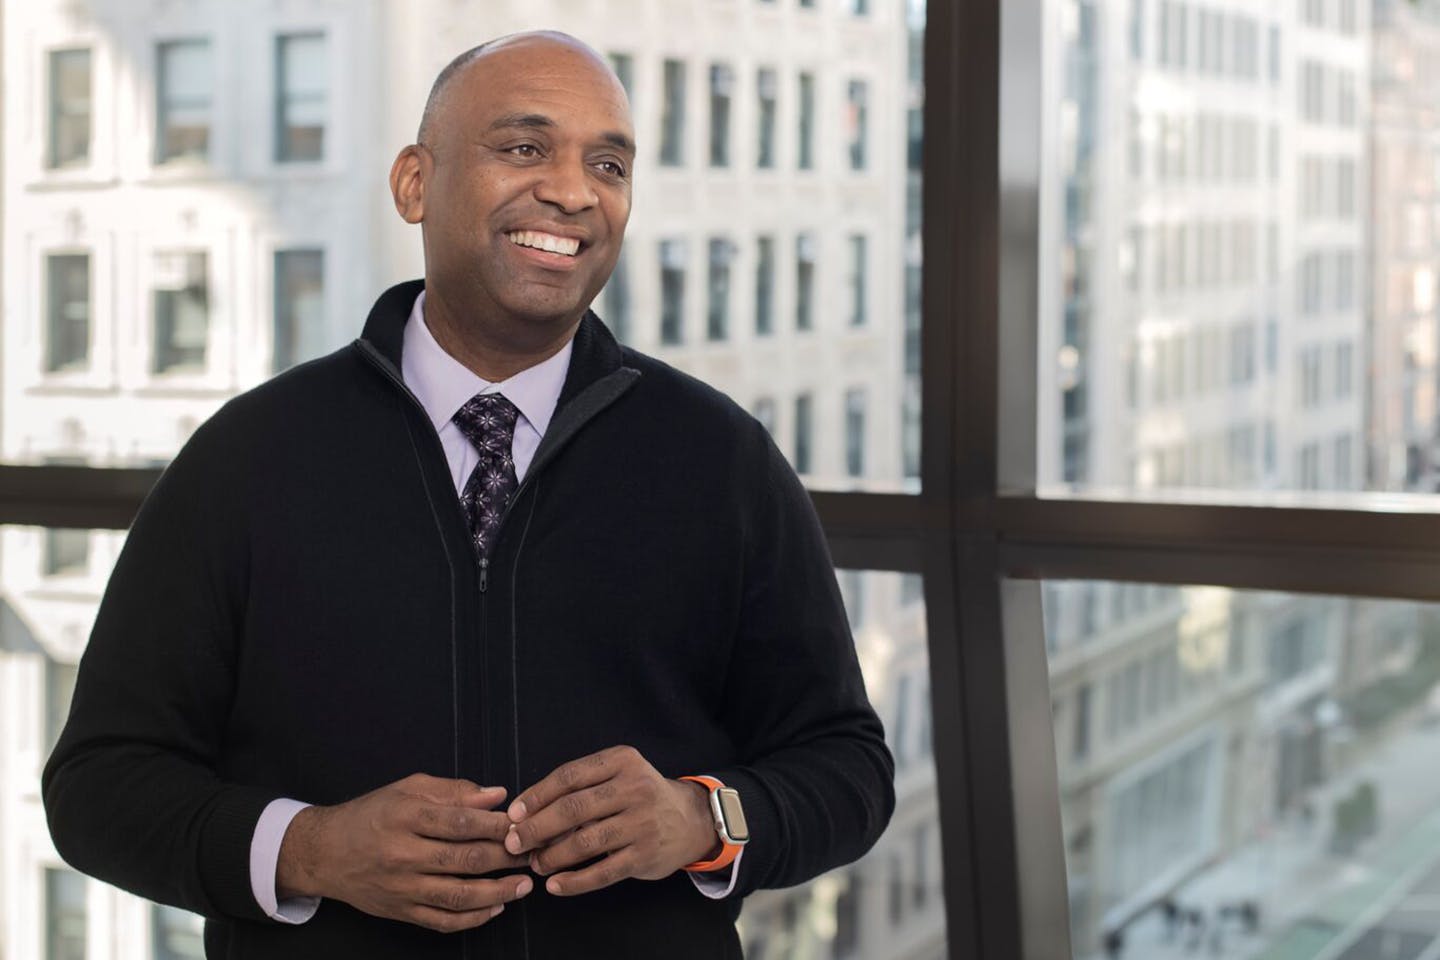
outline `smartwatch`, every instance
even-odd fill
[[[722,844],[721,852],[713,860],[699,861],[687,865],[682,869],[692,872],[705,872],[722,870],[733,862],[749,839],[749,832],[738,791],[725,786],[716,778],[705,776],[683,776],[678,779],[699,783],[707,789],[716,832]]]

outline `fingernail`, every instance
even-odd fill
[[[517,833],[513,829],[508,833],[504,842],[506,849],[512,854],[517,855],[521,853],[522,847],[522,842]]]
[[[521,879],[516,888],[516,899],[527,896],[533,889],[533,882],[527,877]]]
[[[558,895],[561,893],[561,885],[558,880],[552,878],[547,883],[547,889],[551,894]]]
[[[529,859],[529,863],[530,869],[534,872],[539,873],[541,872],[537,855],[532,854]]]
[[[511,820],[517,823],[524,819],[527,813],[526,806],[522,800],[517,799],[510,806],[508,810],[508,814]]]
[[[497,916],[504,911],[504,905],[500,904],[493,908],[491,914],[492,919]]]

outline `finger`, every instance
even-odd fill
[[[475,806],[489,809],[500,805],[508,794],[504,786],[482,786],[469,780],[440,778],[424,774],[414,774],[401,782],[406,792],[437,804]]]
[[[514,855],[545,846],[578,826],[609,817],[626,809],[627,799],[616,780],[610,779],[594,786],[566,794],[529,816],[511,829],[505,840],[506,849]]]
[[[503,841],[511,824],[506,814],[497,811],[479,810],[461,806],[447,806],[418,800],[404,815],[403,823],[417,835],[433,839],[455,841],[477,841],[482,840]]]
[[[409,865],[420,872],[430,874],[461,875],[479,875],[501,870],[525,868],[529,862],[528,857],[511,855],[500,843],[489,841],[467,843],[424,840],[417,844]]]
[[[550,894],[558,896],[574,896],[599,890],[633,876],[635,859],[632,853],[633,847],[627,847],[608,855],[595,863],[579,871],[558,873],[547,880],[545,886]]]
[[[516,798],[507,811],[512,821],[518,823],[535,814],[562,796],[600,783],[611,778],[627,765],[639,758],[639,754],[632,747],[614,747],[565,763]]]
[[[426,878],[415,890],[413,899],[416,906],[454,913],[471,913],[492,908],[522,898],[533,890],[533,881],[528,876],[497,879]]]
[[[630,845],[634,840],[623,817],[616,816],[582,826],[554,844],[535,851],[530,858],[530,866],[537,873],[543,876],[559,872]]]
[[[408,918],[411,923],[441,933],[454,933],[478,927],[486,923],[503,912],[503,905],[475,911],[457,913],[424,906],[413,907]]]

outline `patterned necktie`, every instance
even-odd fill
[[[479,458],[461,494],[461,502],[470,527],[477,555],[485,559],[492,548],[495,534],[518,485],[512,451],[514,431],[519,411],[509,400],[497,393],[476,395],[459,409],[452,419],[478,452]]]

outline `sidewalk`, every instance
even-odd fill
[[[1440,726],[1416,726],[1375,747],[1369,757],[1311,794],[1316,815],[1313,823],[1282,822],[1187,881],[1174,897],[1183,910],[1201,909],[1208,924],[1196,947],[1187,929],[1171,940],[1158,909],[1149,911],[1126,928],[1123,960],[1195,960],[1202,957],[1229,960],[1323,960],[1337,951],[1375,911],[1408,888],[1440,855]],[[1367,779],[1378,787],[1381,831],[1348,859],[1329,854],[1330,814],[1334,801]],[[1247,899],[1259,902],[1261,927],[1255,935],[1244,935],[1235,918],[1224,924],[1219,938],[1211,928],[1219,907]]]

